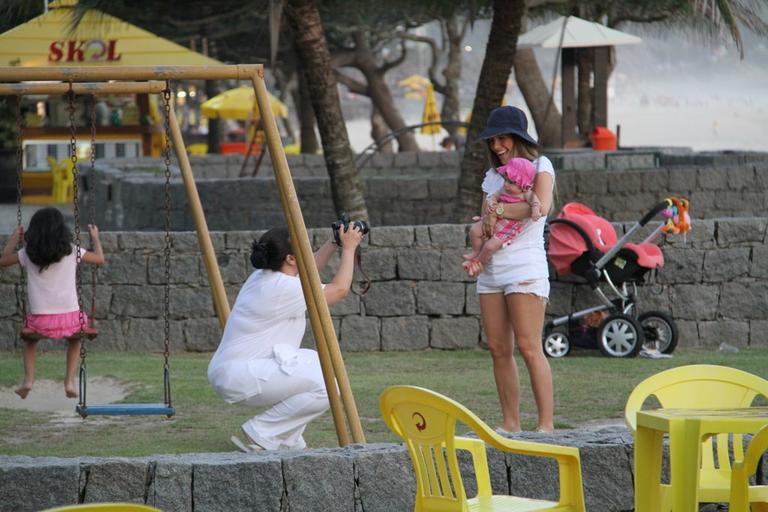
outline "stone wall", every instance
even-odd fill
[[[362,297],[353,294],[330,310],[343,351],[374,351],[470,348],[482,344],[475,282],[464,274],[460,265],[467,241],[467,225],[449,225],[374,227],[363,249],[363,267],[373,282],[370,291]],[[680,330],[680,347],[716,346],[723,341],[736,346],[768,346],[765,334],[768,330],[768,247],[766,243],[767,217],[697,220],[687,238],[675,237],[663,248],[667,265],[656,274],[653,283],[639,288],[640,312],[655,309],[671,312]],[[162,265],[163,233],[110,232],[101,234],[108,263],[99,270],[95,298],[100,335],[94,349],[156,351],[162,348],[163,319],[162,314],[164,276]],[[170,306],[171,342],[173,350],[204,351],[214,350],[221,335],[195,233],[173,233]],[[251,241],[260,233],[233,231],[211,233],[230,303],[251,270],[248,260]],[[0,270],[0,350],[19,348],[16,333],[21,320],[16,296],[20,274],[16,266]],[[548,315],[562,315],[598,304],[597,296],[587,287],[568,277],[553,280]],[[316,248],[331,234],[329,229],[309,230]],[[326,283],[334,273],[335,260],[321,275]],[[91,286],[84,286],[86,306],[90,304]],[[312,345],[309,333],[305,343]]]
[[[372,225],[428,224],[449,221],[453,207],[452,199],[456,197],[459,156],[454,152],[436,153],[406,153],[390,155],[376,155],[360,173]],[[285,223],[269,157],[256,177],[237,178],[243,160],[241,156],[211,155],[190,159],[208,225],[211,230],[235,230],[264,229]],[[164,229],[164,185],[162,160],[143,158],[100,161],[96,188],[96,221],[102,230],[149,231]],[[328,226],[338,218],[333,207],[330,183],[323,158],[316,155],[289,155],[289,164],[307,227]],[[194,226],[178,168],[173,166],[171,225],[174,231],[194,230]],[[82,193],[83,211],[87,211],[87,195]]]
[[[402,445],[370,444],[343,448],[272,452],[252,454],[232,453],[165,455],[136,458],[41,458],[0,456],[0,512],[29,512],[68,504],[112,501],[147,503],[168,512],[302,511],[387,512],[413,510],[415,479],[407,452]],[[564,431],[554,435],[520,433],[519,438],[575,446],[580,449],[585,497],[587,509],[604,512],[626,511],[633,509],[632,436],[624,427],[614,427],[595,431]],[[489,467],[494,492],[557,500],[557,474],[555,461],[507,454],[489,448]],[[471,497],[476,491],[468,457],[462,457],[461,463],[466,489]]]
[[[549,153],[557,171],[557,204],[579,200],[610,220],[637,220],[658,201],[670,194],[690,198],[692,217],[700,218],[761,216],[768,206],[768,153],[697,153],[650,149],[618,152],[566,151]],[[362,162],[360,173],[372,225],[416,225],[454,222],[453,209],[458,188],[459,154],[454,152],[377,154]],[[213,230],[235,230],[264,229],[284,223],[279,197],[268,157],[257,177],[237,178],[242,162],[242,156],[212,155],[192,158],[191,162],[209,228]],[[103,230],[160,230],[164,228],[162,162],[157,159],[124,159],[100,162],[97,184],[97,222]],[[322,157],[315,155],[289,155],[288,160],[306,223],[309,227],[328,226],[336,217],[331,196],[331,189]],[[194,229],[182,183],[176,169],[172,183],[172,230],[182,231]],[[82,194],[84,207],[88,195]]]
[[[414,510],[415,478],[407,451],[401,444],[367,444],[342,448],[271,452],[164,455],[136,458],[44,458],[0,456],[0,512],[32,512],[47,508],[78,503],[107,502],[146,503],[167,512],[236,512],[257,510],[261,512],[338,512],[389,512]],[[625,427],[606,427],[590,430],[560,431],[554,434],[523,433],[514,435],[515,439],[579,447],[586,509],[599,512],[626,512],[634,509],[633,436]],[[493,493],[557,500],[558,481],[556,464],[553,460],[504,453],[488,448],[488,459]],[[475,496],[476,490],[469,454],[460,451],[460,469],[468,496]],[[662,478],[668,481],[668,451],[664,448]],[[762,475],[768,471],[767,453],[762,460]]]

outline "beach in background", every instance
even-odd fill
[[[750,33],[744,33],[745,58],[740,60],[734,44],[726,39],[719,43],[710,43],[694,35],[655,31],[636,24],[621,29],[644,39],[642,44],[616,47],[616,65],[609,81],[608,128],[614,131],[620,125],[620,144],[624,147],[649,146],[680,146],[699,151],[718,150],[745,150],[768,151],[768,44]],[[464,54],[462,77],[461,111],[464,119],[471,108],[487,35],[487,27],[480,19],[467,38],[467,44],[473,50]],[[407,124],[421,123],[423,101],[405,98],[403,89],[392,84],[393,94]],[[350,140],[355,151],[360,151],[373,142],[370,136],[370,124],[367,118],[350,119],[347,115]],[[535,53],[545,81],[551,89],[557,51],[553,49],[536,49]],[[525,109],[524,101],[515,83],[513,73],[505,98],[507,103]],[[445,134],[434,136],[416,135],[423,150],[440,149],[439,142]],[[368,102],[367,98],[356,98],[340,87],[343,102]],[[560,109],[560,81],[558,72],[554,77],[555,103]],[[410,66],[410,72],[428,64],[421,62]],[[442,104],[442,96],[436,94],[438,106]]]

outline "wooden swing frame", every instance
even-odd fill
[[[0,95],[60,94],[69,90],[69,82],[75,94],[144,93],[157,93],[158,83],[151,81],[188,80],[221,80],[226,79],[249,80],[253,83],[256,100],[262,115],[262,122],[284,213],[294,247],[300,277],[340,446],[351,444],[347,424],[354,443],[366,442],[327,303],[323,294],[318,271],[288,164],[275,119],[270,107],[262,65],[217,65],[213,66],[138,66],[0,67]],[[173,147],[178,161],[198,240],[207,272],[215,309],[221,328],[225,325],[230,312],[230,308],[196,185],[174,109],[170,108],[170,130]],[[17,83],[26,81],[52,81],[60,83],[38,84]]]

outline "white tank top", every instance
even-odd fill
[[[544,247],[544,229],[547,219],[543,217],[536,221],[525,219],[522,231],[513,239],[511,243],[497,252],[485,269],[485,273],[493,274],[497,281],[507,283],[521,282],[532,279],[545,278],[549,277],[548,267]],[[486,173],[482,186],[483,192],[490,196],[498,191],[504,186],[504,178],[496,172],[495,168],[490,168]],[[538,172],[546,172],[552,175],[554,184],[555,172],[551,162],[546,156],[541,156],[533,162]]]

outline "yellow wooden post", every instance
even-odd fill
[[[304,294],[311,325],[315,336],[315,342],[322,371],[338,441],[340,446],[345,446],[350,443],[341,399],[336,382],[332,360],[328,349],[324,330],[315,330],[314,326],[321,324],[320,315],[315,301],[310,289],[304,285],[302,280],[302,289]],[[307,275],[308,272],[303,255],[298,250],[295,255],[299,269],[300,276]],[[299,235],[292,218],[286,215],[291,240],[298,240]],[[281,203],[286,211],[287,200],[283,188],[279,187]]]
[[[327,345],[324,329],[316,330],[313,326],[322,325],[316,301],[309,287],[305,285],[302,279],[302,288],[307,306],[308,313],[315,338],[315,342],[322,371],[338,441],[340,446],[345,446],[350,443],[346,425],[344,412],[336,381],[332,360]],[[305,263],[304,255],[298,250],[294,250],[300,277],[307,275],[309,271]],[[301,236],[297,230],[293,218],[289,215],[285,215],[291,240],[299,240]],[[278,186],[281,202],[284,212],[288,212],[288,199],[285,187]],[[263,148],[260,157],[265,153]],[[261,118],[258,125],[262,126]],[[308,238],[305,230],[303,235]]]
[[[252,79],[263,122],[275,177],[282,194],[284,213],[293,223],[295,235],[292,240],[295,256],[303,260],[304,273],[300,275],[303,288],[309,289],[309,293],[305,292],[305,296],[311,294],[311,298],[307,301],[307,305],[314,304],[318,311],[317,319],[310,316],[316,339],[320,337],[318,333],[322,332],[324,337],[347,416],[353,439],[357,443],[364,443],[365,439],[334,329],[331,321],[329,309],[324,297],[316,265],[299,204],[275,120],[270,108],[266,87],[263,78],[263,71],[259,71]],[[325,374],[328,370],[323,368]]]
[[[173,106],[170,111],[170,127],[174,150],[178,160],[186,193],[196,230],[199,245],[202,252],[217,316],[223,330],[230,312],[230,308],[221,276],[213,245],[211,240],[202,206],[182,137]]]
[[[150,81],[146,82],[112,82],[104,83],[100,82],[72,83],[72,91],[76,94],[91,95],[161,93],[165,88],[165,82],[159,81]],[[26,83],[0,84],[0,96],[5,95],[62,95],[68,93],[70,89],[69,83],[65,82],[55,83]]]
[[[55,80],[78,82],[115,80],[120,81],[155,80],[210,80],[231,79],[250,80],[257,70],[263,70],[263,66],[258,64],[252,65],[222,65],[200,66],[82,66],[40,67],[0,67],[0,82],[43,81],[57,81]]]

